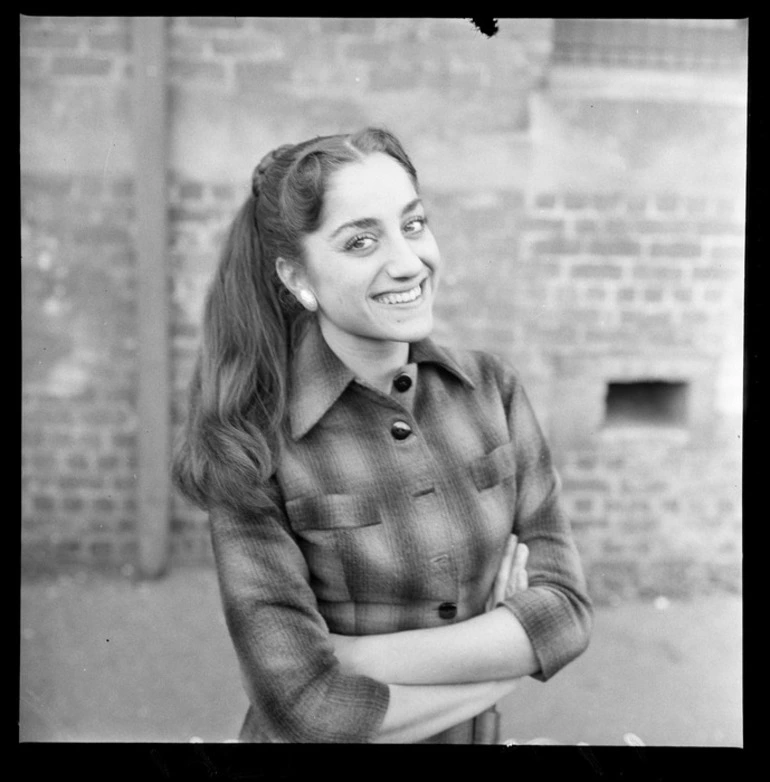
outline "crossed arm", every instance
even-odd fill
[[[336,655],[346,673],[365,675],[388,684],[390,692],[389,705],[376,742],[414,742],[480,714],[514,689],[518,679],[537,672],[539,666],[529,639],[520,622],[507,608],[495,606],[504,598],[527,588],[526,561],[529,549],[511,535],[484,614],[454,625],[386,634],[354,637],[331,635]]]

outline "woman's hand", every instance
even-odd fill
[[[519,591],[527,590],[528,586],[528,577],[525,569],[529,551],[527,545],[519,542],[516,535],[511,535],[507,542],[503,557],[494,582],[492,591],[487,601],[485,608],[486,613],[493,610],[499,602]]]
[[[358,636],[348,636],[330,633],[330,638],[334,648],[335,655],[339,661],[343,672],[348,675],[357,675],[366,673],[359,668],[356,654],[358,643]]]

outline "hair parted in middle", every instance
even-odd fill
[[[174,458],[173,477],[177,487],[187,499],[206,510],[221,507],[240,513],[262,513],[276,510],[270,483],[286,419],[291,351],[301,328],[310,316],[278,278],[276,259],[303,264],[303,238],[318,229],[323,218],[324,199],[330,176],[346,165],[358,162],[377,152],[389,155],[404,168],[418,191],[417,172],[402,145],[390,131],[380,128],[367,128],[352,134],[321,136],[294,145],[285,143],[263,157],[252,174],[251,191],[232,222],[204,306],[200,349],[190,387],[188,414]]]

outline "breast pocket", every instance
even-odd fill
[[[286,503],[286,509],[293,528],[298,531],[348,530],[372,526],[382,523],[378,506],[373,499],[364,495],[328,494],[297,498]]]
[[[375,555],[383,549],[383,537],[385,526],[382,522],[381,511],[373,498],[362,495],[329,494],[298,498],[286,503],[287,514],[309,567],[314,591],[320,602],[330,604],[351,603],[369,598],[375,570],[383,566]]]
[[[477,490],[472,499],[475,511],[474,538],[471,545],[477,548],[476,560],[480,562],[497,562],[510,533],[515,529],[516,487],[516,459],[513,443],[506,443],[487,454],[470,462],[469,469],[473,484]]]
[[[486,455],[477,459],[470,464],[470,471],[476,488],[480,491],[484,491],[515,477],[516,471],[516,462],[513,443],[507,443],[498,447]]]

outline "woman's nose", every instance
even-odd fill
[[[394,241],[389,249],[389,255],[386,267],[387,273],[393,278],[407,278],[415,276],[421,272],[423,264],[422,261],[410,244],[408,240],[401,236]]]

